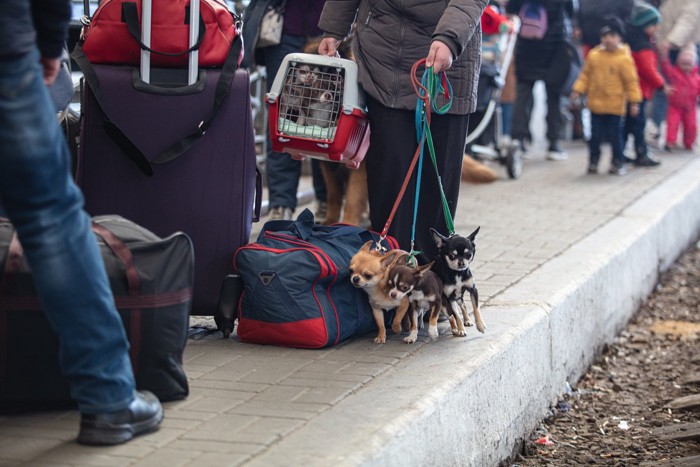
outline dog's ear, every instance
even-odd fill
[[[427,264],[421,266],[417,266],[415,270],[415,274],[419,277],[424,277],[427,271],[429,271],[432,267],[434,263],[434,261]]]
[[[359,252],[369,252],[371,249],[374,243],[375,242],[371,240],[367,242],[360,248]]]
[[[443,236],[433,228],[430,228],[431,234],[435,243],[435,244],[438,248],[439,249],[443,247],[447,239],[447,238]]]
[[[411,257],[406,252],[399,250],[394,250],[396,251],[391,251],[382,257],[381,264],[384,269],[388,269],[392,268],[395,264],[407,264],[407,259]]]
[[[468,236],[469,240],[473,243],[475,242],[476,235],[477,235],[480,229],[480,226],[479,226]]]
[[[380,263],[381,263],[382,268],[387,269],[394,263],[401,253],[396,251],[390,251],[383,256]]]

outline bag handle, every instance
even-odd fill
[[[114,234],[106,228],[97,223],[93,222],[92,227],[93,232],[101,238],[119,260],[121,261],[125,268],[125,274],[127,281],[128,295],[133,296],[141,295],[141,280],[134,264],[133,257],[130,251],[122,241]]]
[[[129,32],[139,45],[141,49],[156,54],[166,56],[179,56],[188,54],[199,49],[204,38],[206,30],[205,23],[200,13],[199,17],[199,32],[197,42],[188,49],[181,52],[174,52],[170,53],[155,50],[146,45],[142,41],[142,36],[139,21],[136,3],[130,2],[124,2],[122,5],[122,12]]]
[[[129,296],[135,296],[140,295],[141,291],[141,279],[135,267],[132,254],[124,243],[110,231],[101,225],[93,221],[92,224],[92,231],[101,238],[119,260],[121,261],[125,268],[125,273]],[[7,256],[2,276],[0,276],[0,296],[9,292],[10,284],[10,277],[18,273],[23,255],[23,249],[21,245],[16,231],[14,231],[7,252]]]
[[[130,139],[118,125],[110,120],[105,108],[103,93],[97,76],[92,65],[83,51],[81,43],[77,43],[71,55],[83,73],[85,80],[92,91],[99,106],[106,118],[104,125],[106,133],[128,158],[147,176],[153,176],[153,164],[162,164],[173,160],[182,155],[203,136],[213,123],[229,93],[231,83],[238,68],[238,59],[242,48],[240,34],[237,34],[228,51],[215,91],[214,105],[210,114],[198,124],[197,130],[181,138],[151,161],[144,154]]]

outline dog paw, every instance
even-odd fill
[[[481,333],[485,333],[486,326],[482,323],[484,322],[477,322],[477,326],[476,324],[477,330]]]
[[[401,323],[396,323],[392,324],[392,331],[396,334],[400,334],[402,331],[402,327]]]
[[[377,344],[384,344],[387,338],[378,336],[374,339],[374,343]]]
[[[474,325],[472,321],[469,319],[468,319],[464,321],[464,326],[466,326],[470,327]]]
[[[431,340],[435,340],[438,338],[439,334],[437,327],[438,326],[429,326],[428,333],[429,336]]]
[[[454,336],[459,337],[466,337],[467,334],[465,330],[453,329],[452,331]]]
[[[402,340],[408,344],[412,344],[416,342],[417,338],[417,332],[411,332],[411,334]]]

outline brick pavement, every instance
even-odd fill
[[[399,336],[390,335],[386,345],[374,346],[371,337],[361,338],[327,350],[299,350],[247,344],[213,335],[188,341],[185,368],[191,383],[191,394],[186,400],[166,404],[165,420],[160,431],[118,447],[96,448],[81,447],[74,442],[80,417],[74,411],[0,417],[0,466],[156,466],[299,465],[355,465],[373,462],[341,453],[333,457],[337,445],[326,445],[324,439],[345,439],[349,433],[367,433],[366,438],[355,436],[347,443],[358,443],[357,450],[372,448],[373,434],[390,431],[415,408],[412,398],[423,381],[405,382],[406,393],[385,393],[380,382],[402,369],[426,365],[429,346],[456,353],[469,352],[475,345],[496,347],[508,345],[507,331],[499,327],[491,306],[504,292],[615,218],[625,207],[697,160],[698,156],[686,153],[662,154],[663,165],[654,169],[636,169],[624,177],[585,175],[586,157],[582,143],[574,143],[568,148],[572,158],[566,162],[549,162],[538,156],[525,162],[521,180],[507,181],[504,168],[496,167],[504,179],[491,185],[463,185],[456,223],[456,231],[469,232],[480,224],[477,255],[473,267],[482,299],[482,313],[489,329],[483,337],[471,329],[466,339],[446,338],[427,344],[424,333],[415,345],[405,345]],[[372,403],[398,407],[395,421],[382,416]]]

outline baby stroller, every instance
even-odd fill
[[[478,159],[494,160],[505,166],[510,178],[516,179],[520,176],[522,169],[521,152],[511,144],[510,139],[503,135],[500,99],[501,91],[505,83],[505,78],[512,60],[516,41],[518,28],[517,19],[514,19],[515,23],[509,31],[498,35],[485,36],[482,48],[482,64],[479,77],[477,105],[477,109],[470,119],[465,151]]]

